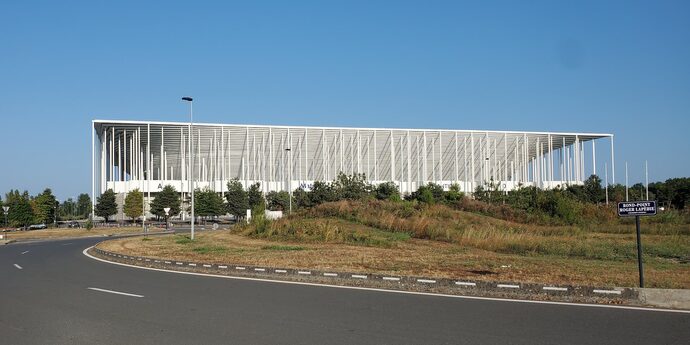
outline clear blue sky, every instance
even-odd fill
[[[93,118],[186,121],[187,108],[179,99],[186,94],[195,97],[195,119],[201,122],[388,127],[578,131],[615,133],[616,139],[617,182],[624,182],[623,163],[629,160],[631,183],[643,180],[643,160],[649,160],[651,181],[690,174],[690,1],[497,2],[425,1],[269,1],[215,2],[71,1],[61,2],[5,1],[0,8],[0,133],[3,157],[0,172],[0,193],[15,187],[35,194],[49,185],[61,199],[90,191],[90,122]],[[600,147],[602,165],[608,148],[604,141]]]

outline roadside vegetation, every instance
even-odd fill
[[[385,183],[375,186],[368,185],[363,175],[342,175],[330,183],[316,182],[310,191],[299,189],[293,192],[293,213],[275,221],[268,221],[264,215],[264,209],[289,211],[290,195],[286,192],[274,192],[264,196],[258,183],[244,191],[238,181],[230,181],[225,198],[226,211],[244,216],[244,209],[251,207],[253,216],[249,222],[242,221],[229,232],[200,233],[194,241],[181,235],[158,237],[151,240],[127,239],[111,241],[101,244],[107,249],[141,255],[234,264],[261,265],[272,267],[317,268],[346,271],[477,279],[615,286],[635,286],[637,281],[636,250],[633,221],[616,217],[614,204],[625,195],[618,185],[609,187],[609,206],[605,202],[605,192],[596,176],[590,177],[584,185],[547,190],[525,187],[506,193],[490,183],[476,190],[473,198],[466,197],[456,185],[447,190],[430,182],[411,195],[401,196],[395,183]],[[645,268],[649,287],[690,288],[690,216],[686,208],[688,179],[675,179],[665,184],[651,184],[650,191],[667,209],[655,217],[644,218],[642,227]]]

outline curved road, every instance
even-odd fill
[[[5,344],[605,344],[687,344],[690,339],[690,314],[669,312],[454,298],[207,277],[162,272],[119,266],[94,260],[83,255],[83,250],[102,239],[86,239],[14,244],[0,247],[0,343]]]

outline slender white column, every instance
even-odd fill
[[[358,174],[362,172],[361,167],[361,148],[360,144],[361,140],[360,135],[360,131],[358,130],[356,131],[357,149],[357,156],[356,160],[357,164],[357,172]]]
[[[93,219],[95,215],[95,201],[96,197],[95,192],[95,130],[94,126],[95,126],[94,122],[92,122],[91,135],[92,148],[91,153],[92,157],[92,172],[91,176],[92,182],[91,199],[92,203],[92,211],[91,218],[93,221]]]
[[[592,139],[592,175],[596,175],[597,173],[597,155],[596,140],[594,139]]]
[[[412,181],[411,174],[411,143],[410,132],[408,129],[407,134],[406,144],[407,152],[407,182],[406,191],[404,192],[408,192],[408,193],[412,191],[411,186]]]
[[[147,166],[146,170],[145,177],[147,181],[146,185],[147,195],[148,202],[150,203],[151,199],[151,195],[150,189],[151,191],[150,183],[152,171],[152,162],[150,150],[150,124],[147,124],[147,142],[146,146]]]
[[[469,181],[467,173],[468,173],[467,154],[467,137],[465,134],[463,142],[463,153],[464,157],[463,162],[464,165],[463,170],[464,192],[467,193],[468,191],[468,181]]]
[[[423,163],[423,184],[427,184],[428,180],[428,168],[427,163],[428,159],[427,154],[427,142],[426,131],[424,131],[423,134]]]
[[[455,183],[458,184],[459,182],[459,172],[458,165],[459,161],[458,154],[458,139],[457,130],[454,134],[454,161],[455,179]]]
[[[394,149],[394,145],[393,132],[391,129],[390,134],[390,141],[389,139],[390,145],[390,159],[391,181],[395,183],[395,164]]]
[[[508,181],[508,156],[507,137],[507,133],[504,133],[504,137],[503,142],[504,146],[503,150],[504,152],[503,165],[503,181]]]
[[[377,132],[375,129],[374,134],[374,180],[377,181],[378,181],[377,161],[378,160],[377,141]]]
[[[325,152],[326,148],[325,133],[325,129],[322,129],[322,142],[322,146],[321,150],[322,152],[322,172],[323,180],[327,182],[326,169],[326,159]],[[358,151],[357,155],[358,155],[357,159],[358,169],[358,173],[359,171],[359,144],[357,147]]]
[[[471,189],[471,193],[473,193],[476,185],[476,181],[475,179],[476,175],[475,164],[475,157],[474,138],[474,134],[473,131],[470,135],[471,146],[470,151],[471,149],[471,180],[472,182],[470,187]]]
[[[614,136],[612,135],[610,136],[611,142],[611,156],[612,176],[612,184],[615,184],[615,165],[614,146]]]
[[[442,137],[442,133],[443,132],[439,131],[439,140],[438,138],[439,143],[438,147],[439,157],[439,173],[438,182],[443,181],[443,160]]]
[[[305,128],[304,141],[304,152],[305,154],[304,159],[305,171],[304,169],[305,176],[305,180],[309,180],[308,173],[309,166],[308,163],[308,129]],[[342,146],[341,148],[341,170],[342,168]],[[341,137],[341,146],[342,144],[342,130],[340,131]]]

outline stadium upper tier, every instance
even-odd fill
[[[478,186],[492,181],[508,191],[521,184],[549,188],[559,185],[578,184],[596,171],[596,139],[610,138],[611,159],[613,155],[613,134],[429,129],[357,128],[244,125],[164,122],[93,120],[93,200],[108,188],[122,194],[137,188],[150,195],[171,184],[181,193],[189,192],[189,181],[193,179],[198,187],[223,192],[227,181],[237,178],[246,186],[259,181],[264,191],[309,188],[314,181],[331,181],[341,172],[346,174],[363,173],[372,184],[391,181],[397,184],[402,193],[408,193],[431,181],[446,188],[455,183],[464,191],[471,192]],[[585,171],[586,156],[591,160],[589,172]],[[612,175],[615,168],[611,162]]]

